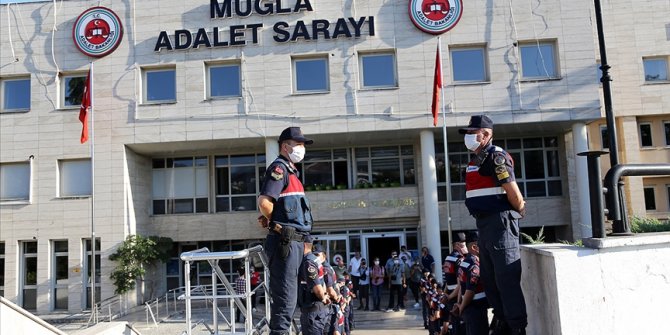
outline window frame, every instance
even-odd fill
[[[319,94],[325,94],[330,93],[331,87],[330,82],[330,78],[329,59],[328,54],[316,54],[312,55],[295,55],[291,57],[292,95]],[[303,61],[313,61],[316,60],[323,60],[325,63],[325,89],[307,90],[298,90],[298,74],[297,63]]]
[[[645,149],[654,147],[653,132],[653,126],[652,122],[639,122],[638,125],[638,139],[640,144],[640,148]],[[644,145],[643,143],[642,126],[648,126],[649,128],[649,136],[650,144],[648,145]]]
[[[6,261],[5,263],[6,255],[6,248],[7,244],[3,241],[0,241],[0,264],[3,264],[0,268],[0,279],[2,279],[0,282],[0,296],[4,296],[5,284],[6,274],[5,276],[6,268]]]
[[[211,158],[206,155],[191,156],[185,155],[184,156],[162,157],[156,157],[152,158],[152,183],[151,206],[151,216],[162,215],[206,214],[211,212],[211,203],[210,199],[211,189],[211,181],[210,170]],[[167,178],[167,173],[172,169],[180,169],[186,167],[175,167],[174,160],[182,160],[187,158],[192,160],[192,165],[185,168],[191,168],[193,172],[193,195],[187,198],[174,195],[172,197],[168,194],[161,198],[154,197],[154,173],[157,169],[165,171],[164,178]],[[198,170],[204,170],[206,176],[205,184],[207,188],[205,197],[199,197],[197,193],[198,181]],[[176,212],[177,200],[191,200],[192,208],[191,212]],[[205,211],[198,211],[198,199],[206,199],[207,207]],[[155,202],[163,201],[164,213],[156,213]],[[153,163],[158,160],[163,160],[163,167],[159,168],[154,168]],[[207,163],[203,166],[198,164],[198,159],[205,159]],[[173,165],[168,168],[168,161],[172,161]],[[168,186],[166,179],[164,179],[164,186]],[[174,184],[169,186],[174,188]],[[175,171],[170,172],[175,174]]]
[[[91,285],[91,276],[88,272],[92,273],[95,280],[95,290],[96,302],[101,302],[101,283],[102,267],[101,238],[96,237],[95,240],[95,254],[96,258],[95,263],[95,271],[90,271],[91,261],[92,263],[91,238],[85,238],[81,240],[82,262],[81,280],[82,286],[82,296],[81,307],[84,309],[91,309],[91,299],[90,295]]]
[[[470,45],[459,45],[449,46],[449,53],[451,69],[451,77],[453,85],[463,85],[469,84],[490,83],[490,72],[488,58],[488,51],[487,44],[472,44]],[[465,51],[471,51],[474,50],[482,50],[482,69],[483,79],[479,80],[457,80],[456,75],[454,71],[457,67],[454,61],[455,61],[454,52]]]
[[[665,145],[666,147],[670,147],[670,121],[663,121],[663,130],[665,141]]]
[[[642,57],[643,76],[643,80],[644,84],[657,84],[670,83],[670,65],[669,56],[649,56],[647,57]],[[647,78],[646,61],[659,61],[659,60],[664,62],[666,71],[665,75],[665,79],[651,80]]]
[[[68,267],[69,259],[69,244],[67,239],[50,240],[51,256],[50,278],[51,300],[51,311],[60,310],[67,310],[69,307],[62,308],[58,308],[58,295],[57,290],[63,290],[68,292],[65,296],[66,306],[69,302],[69,294],[68,290],[69,286],[69,275]],[[68,278],[65,279],[66,283],[58,283],[58,265],[57,258],[60,257],[66,257],[66,267],[65,271],[68,275]],[[56,245],[59,242],[66,242],[66,251],[56,251]]]
[[[90,158],[80,158],[78,159],[66,159],[58,160],[58,173],[57,171],[58,191],[57,198],[65,199],[69,199],[88,198],[92,196],[93,190],[92,182],[90,177],[92,173],[92,166]],[[88,161],[91,169],[88,180],[91,182],[89,194],[64,194],[63,174],[65,170],[64,163],[83,162]]]
[[[64,72],[59,74],[58,86],[59,94],[59,105],[60,103],[59,109],[64,110],[69,110],[80,109],[81,103],[77,104],[67,105],[66,102],[66,98],[69,96],[66,96],[66,81],[69,79],[79,78],[83,78],[85,86],[85,82],[88,72]]]
[[[244,90],[242,76],[242,66],[240,60],[228,60],[230,61],[214,62],[205,62],[205,70],[206,82],[205,80],[206,89],[205,100],[215,100],[236,99],[240,99]],[[211,73],[212,69],[219,68],[223,68],[226,67],[238,67],[238,81],[239,93],[232,95],[212,95],[212,77]]]
[[[645,211],[657,211],[658,207],[656,204],[655,186],[643,186],[643,191],[645,206]],[[652,199],[647,199],[647,191],[651,189],[651,193]],[[653,202],[653,208],[648,208],[648,200],[654,201]]]
[[[321,190],[322,186],[324,190],[337,189],[350,189],[351,164],[350,163],[352,155],[351,150],[347,148],[343,148],[338,148],[318,149],[307,151],[304,161],[303,159],[297,166],[300,172],[300,178],[306,191],[312,191]],[[331,184],[310,184],[307,179],[310,174],[305,168],[305,164],[314,164],[325,163],[330,164],[330,170]],[[344,162],[346,169],[346,184],[338,184],[336,180],[336,164]],[[330,158],[311,158],[310,155],[316,152],[327,152],[330,154]],[[345,156],[344,158],[336,158],[334,152],[344,150]]]
[[[548,40],[519,41],[517,44],[519,58],[521,81],[533,81],[556,80],[561,79],[560,62],[557,40],[552,39]],[[524,60],[522,54],[522,49],[527,47],[540,48],[546,45],[551,46],[552,50],[553,68],[554,73],[540,76],[528,76],[524,74]],[[544,67],[545,71],[549,68]],[[541,51],[540,54],[542,56]]]
[[[0,78],[0,113],[16,113],[29,112],[32,107],[32,95],[31,78],[30,74],[26,75],[18,76],[4,77]],[[6,86],[7,82],[28,81],[28,108],[5,108],[6,101],[5,100],[5,96]]]
[[[2,173],[2,165],[19,165],[28,164],[28,194],[27,198],[6,199],[3,199],[0,193],[0,205],[25,204],[32,204],[33,174],[33,162],[31,158],[29,161],[17,162],[10,162],[0,163],[0,173]]]
[[[20,245],[19,288],[19,299],[21,307],[27,310],[37,310],[37,297],[39,266],[38,260],[39,246],[36,240],[31,240],[29,241],[19,241]],[[26,275],[28,258],[34,258],[36,262],[35,269],[35,284],[28,284]],[[26,307],[26,297],[25,290],[35,290],[35,309]],[[37,250],[36,252],[27,252],[27,245],[30,243],[34,243]]]
[[[142,105],[150,105],[169,104],[173,104],[178,102],[177,95],[177,70],[176,65],[171,65],[156,67],[141,67],[141,73]],[[172,71],[174,75],[174,99],[154,100],[149,100],[147,95],[148,93],[149,81],[147,77],[147,74],[155,72],[165,72],[168,71]]]
[[[351,148],[351,158],[352,188],[358,188],[381,187],[392,187],[413,186],[417,185],[416,173],[414,176],[414,183],[410,184],[405,181],[405,160],[412,160],[412,167],[416,172],[416,155],[414,146],[410,144],[390,144],[388,145],[378,145],[358,146]],[[398,173],[399,181],[395,182],[390,182],[375,181],[375,170],[373,170],[375,160],[376,161],[390,160],[391,159],[397,160]],[[391,156],[375,156],[373,153],[374,149],[392,148],[393,147],[397,149],[396,154]],[[365,163],[367,171],[367,179],[359,178],[359,162]],[[357,150],[363,150],[367,151],[367,156],[358,156]],[[411,149],[411,154],[405,154],[403,150]]]
[[[606,125],[599,125],[600,145],[601,149],[605,149],[609,150],[610,145],[609,143],[609,139],[608,126]],[[604,145],[606,144],[605,140],[607,140],[607,146]]]
[[[265,153],[250,153],[248,154],[223,154],[215,155],[212,160],[215,177],[213,181],[214,185],[214,193],[213,191],[214,202],[213,211],[217,213],[230,213],[256,211],[257,207],[255,200],[253,209],[237,210],[233,208],[233,198],[248,198],[253,196],[256,200],[262,186],[262,181],[266,168],[266,163],[267,159]],[[231,179],[231,170],[236,167],[253,167],[255,176],[255,193],[233,193]],[[218,169],[227,169],[227,194],[218,194],[219,185]],[[253,157],[253,163],[233,163],[231,158],[238,157]],[[219,199],[226,199],[228,206],[228,210],[218,209]],[[227,164],[221,164],[218,163],[218,159],[227,159]]]
[[[359,86],[360,90],[367,90],[390,89],[397,89],[399,86],[399,82],[397,66],[397,56],[395,50],[378,50],[376,51],[359,51],[358,56]],[[365,73],[364,58],[369,57],[377,57],[381,56],[391,56],[392,66],[393,84],[375,85],[365,86]]]

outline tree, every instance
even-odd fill
[[[163,237],[151,236],[147,238],[140,235],[129,235],[117,250],[109,256],[110,260],[117,262],[117,265],[111,273],[111,278],[114,282],[116,294],[124,294],[134,289],[138,280],[145,281],[144,277],[147,267],[153,266],[158,261],[165,263],[169,260],[171,247],[172,243],[172,239]]]

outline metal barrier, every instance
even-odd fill
[[[239,251],[225,252],[211,252],[206,248],[185,252],[180,255],[181,260],[185,262],[184,267],[184,275],[186,287],[184,298],[186,302],[186,321],[187,325],[186,334],[191,335],[193,324],[191,320],[192,316],[191,304],[192,300],[200,300],[211,301],[212,307],[213,326],[211,330],[212,334],[219,334],[219,313],[228,324],[231,335],[236,333],[235,318],[235,307],[239,308],[245,317],[245,329],[244,334],[248,335],[256,333],[260,334],[260,329],[268,323],[270,313],[269,292],[268,282],[269,278],[268,261],[261,245],[252,248]],[[244,266],[246,281],[245,294],[237,294],[234,288],[218,264],[218,260],[235,260],[244,258]],[[202,290],[202,285],[194,288],[202,293],[194,296],[195,290],[191,289],[190,273],[191,269],[191,262],[207,261],[212,269],[212,277],[211,294],[206,290]],[[254,326],[251,309],[242,304],[241,299],[245,299],[246,306],[251,306],[251,298],[253,293],[264,288],[266,301],[265,306],[265,316]],[[264,273],[262,282],[252,292],[250,288],[250,257],[258,255],[263,265]],[[218,307],[218,299],[227,299],[229,303],[230,322]],[[225,294],[219,294],[219,286],[217,279],[222,283]]]

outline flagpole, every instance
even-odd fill
[[[451,250],[452,242],[452,227],[450,210],[451,202],[450,177],[449,159],[448,150],[447,130],[446,123],[446,111],[444,103],[445,100],[443,87],[440,87],[441,98],[440,107],[442,111],[443,117],[443,124],[442,131],[443,135],[444,151],[445,179],[446,200],[447,204],[446,209],[447,224],[448,230],[448,250]],[[438,49],[441,58],[441,37],[438,37]],[[442,73],[442,63],[440,60],[440,73]]]
[[[93,92],[94,82],[94,64],[91,60],[90,64],[89,77],[89,87],[90,105],[88,113],[89,113],[91,121],[90,144],[91,170],[91,265],[91,269],[90,270],[92,279],[91,282],[91,306],[92,314],[97,320],[97,310],[95,309],[96,297],[96,239],[94,219],[94,203],[95,186],[94,182],[95,180],[94,139],[94,120],[95,116],[94,109],[94,96]]]

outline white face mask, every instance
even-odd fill
[[[399,264],[399,261],[398,260],[394,260],[394,264]]]
[[[298,163],[304,159],[305,151],[306,151],[304,146],[299,146],[297,145],[292,147],[292,151],[289,155],[290,161],[294,163]]]
[[[375,266],[376,265],[379,265],[379,261],[374,261]]]
[[[480,146],[480,142],[477,141],[477,134],[465,134],[464,139],[465,145],[469,150],[474,151]]]

